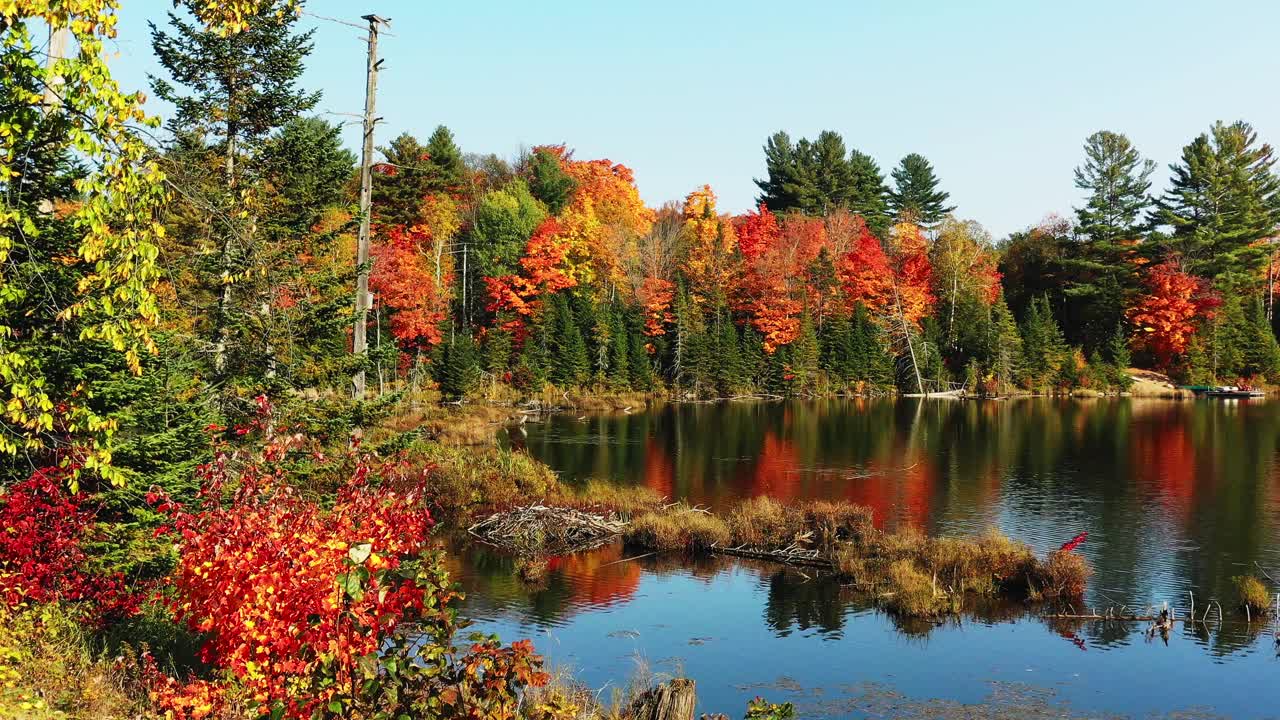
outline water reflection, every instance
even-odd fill
[[[1083,530],[1091,534],[1083,550],[1098,572],[1089,603],[1139,605],[1164,600],[1189,605],[1189,589],[1203,602],[1230,596],[1229,578],[1258,563],[1280,568],[1277,443],[1280,438],[1280,403],[1179,402],[1152,400],[1027,400],[988,402],[851,399],[780,403],[748,402],[670,405],[650,412],[578,420],[567,416],[530,426],[518,443],[574,481],[596,478],[649,486],[665,496],[721,508],[745,497],[845,499],[872,507],[881,526],[916,525],[931,532],[974,533],[994,525],[1044,551]]]
[[[979,702],[992,682],[1032,683],[1093,710],[1143,714],[1206,706],[1228,715],[1254,716],[1271,707],[1265,691],[1280,670],[1268,622],[1247,624],[1228,615],[1226,622],[1176,625],[1166,641],[1148,637],[1142,624],[1089,622],[1035,617],[1021,604],[987,600],[963,616],[940,623],[892,618],[881,613],[864,597],[826,576],[765,563],[718,557],[687,558],[673,554],[629,558],[618,545],[551,563],[546,579],[533,588],[513,579],[513,559],[481,548],[458,548],[449,556],[468,596],[465,614],[507,639],[531,638],[556,666],[568,666],[591,688],[625,683],[639,655],[658,672],[684,672],[698,679],[702,710],[734,710],[766,686],[771,697],[801,684],[809,688],[796,701],[841,698],[836,689],[857,682],[885,682],[913,697]]]

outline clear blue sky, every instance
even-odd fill
[[[1274,51],[1280,1],[1245,0],[1229,3],[1157,1],[968,1],[723,2],[477,1],[457,2],[308,0],[308,12],[354,20],[371,11],[392,18],[394,35],[380,42],[385,63],[379,86],[380,143],[405,130],[424,138],[439,123],[451,127],[464,151],[514,155],[521,146],[566,142],[581,159],[604,157],[632,166],[645,201],[656,205],[710,182],[725,210],[744,211],[754,203],[753,178],[764,174],[761,144],[770,133],[784,128],[795,137],[833,128],[888,170],[904,154],[918,151],[932,160],[961,217],[980,220],[998,238],[1054,212],[1068,215],[1080,197],[1071,180],[1084,137],[1100,128],[1124,132],[1159,166],[1157,187],[1162,188],[1182,146],[1216,120],[1250,120],[1266,141],[1280,143],[1280,53]],[[304,84],[324,92],[321,110],[356,114],[363,105],[364,46],[358,30],[305,16],[300,25],[318,29]],[[145,74],[156,70],[145,27],[148,18],[162,23],[168,0],[123,0],[115,70],[126,88],[145,87]],[[358,128],[347,129],[348,144],[357,148]]]

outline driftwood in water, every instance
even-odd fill
[[[736,547],[728,547],[714,546],[707,548],[709,552],[753,559],[767,560],[791,565],[813,567],[823,569],[834,569],[834,563],[830,558],[824,557],[815,549],[807,549],[792,545],[787,548],[764,550],[744,546]]]
[[[660,684],[644,692],[633,701],[630,707],[632,720],[693,720],[696,704],[696,685],[692,679],[677,678],[665,683]]]
[[[570,508],[529,505],[494,514],[470,526],[467,532],[482,540],[513,551],[560,554],[589,550],[612,541],[626,529],[626,523],[610,513],[605,515],[586,512]]]

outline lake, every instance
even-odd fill
[[[653,673],[682,673],[697,680],[701,710],[740,716],[749,697],[795,702],[801,715],[813,717],[963,717],[973,703],[1027,717],[1082,717],[1179,713],[1186,716],[1260,717],[1280,714],[1280,664],[1271,621],[1247,623],[1233,615],[1232,575],[1280,570],[1280,403],[1264,401],[1069,400],[1021,399],[1006,401],[835,399],[831,400],[664,405],[646,412],[586,417],[558,415],[511,432],[510,442],[550,465],[569,483],[597,479],[648,486],[668,497],[716,509],[759,494],[782,499],[843,499],[872,507],[881,527],[916,526],[932,534],[978,534],[992,526],[1044,553],[1087,530],[1081,552],[1096,569],[1085,604],[1143,609],[1169,602],[1185,617],[1195,596],[1197,618],[1211,608],[1207,624],[1177,625],[1168,640],[1148,637],[1142,625],[1048,621],[1002,603],[941,624],[894,621],[827,577],[767,563],[662,555],[631,559],[620,545],[552,561],[547,581],[535,590],[513,578],[511,557],[476,546],[454,558],[455,571],[468,594],[466,613],[507,640],[531,638],[549,661],[593,688],[621,687],[642,667]],[[1227,609],[1220,622],[1215,600]]]

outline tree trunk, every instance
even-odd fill
[[[631,706],[631,715],[633,720],[693,720],[696,704],[696,684],[692,679],[677,678],[649,689],[634,700]]]

